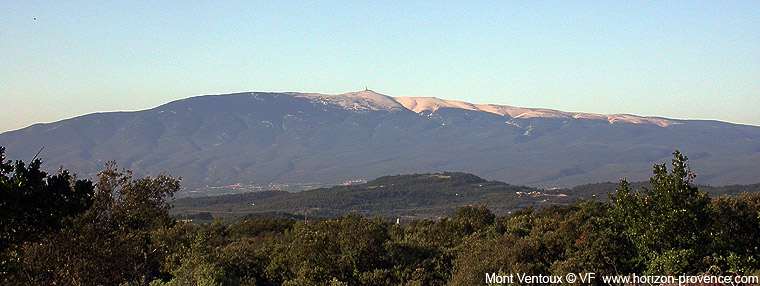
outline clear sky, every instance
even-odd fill
[[[251,91],[295,91],[333,94],[361,90],[366,87],[391,96],[430,96],[464,101],[598,113],[623,113],[689,119],[712,119],[760,126],[760,1],[591,1],[493,1],[264,1],[233,3],[225,1],[32,1],[0,1],[0,132],[21,128],[37,122],[49,122],[93,112],[148,109],[176,99],[199,95]]]

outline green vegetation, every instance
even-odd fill
[[[373,218],[354,212],[331,218],[302,220],[273,213],[253,215],[234,221],[217,220],[207,224],[191,224],[178,221],[170,216],[168,200],[179,187],[179,180],[164,175],[138,179],[110,162],[94,184],[86,180],[77,180],[63,170],[53,177],[39,171],[40,160],[27,166],[20,162],[13,164],[2,158],[2,251],[1,285],[483,285],[486,273],[519,273],[561,275],[571,272],[594,272],[598,275],[629,274],[760,274],[760,193],[710,198],[693,185],[686,158],[676,151],[670,171],[664,164],[654,166],[654,174],[646,188],[634,189],[624,179],[608,200],[588,200],[539,208],[528,207],[501,216],[483,204],[460,206],[446,218],[405,220],[401,225],[379,216]],[[409,189],[424,194],[409,200],[425,202],[423,195],[450,197],[447,187],[461,186],[462,196],[487,194],[467,191],[464,186],[499,189],[505,186],[452,172],[448,174],[385,177],[370,183],[397,192],[403,188],[391,188],[398,180],[415,178],[419,186]],[[56,203],[44,202],[47,196]],[[264,193],[259,198],[273,195]]]
[[[415,219],[435,219],[453,214],[461,206],[486,204],[493,213],[500,216],[507,215],[516,210],[531,207],[538,208],[561,204],[569,204],[586,200],[598,200],[609,201],[607,194],[615,191],[621,185],[617,183],[598,183],[578,186],[570,189],[552,189],[548,190],[512,185],[496,181],[488,181],[468,173],[445,172],[434,174],[420,174],[387,176],[376,179],[365,184],[316,189],[294,193],[282,191],[266,191],[237,194],[177,199],[172,202],[174,206],[170,213],[175,217],[203,223],[213,222],[214,217],[222,217],[230,219],[243,219],[248,216],[259,216],[276,217],[287,216],[303,220],[318,217],[334,217],[353,212],[369,217],[379,216],[395,221],[398,217],[403,222]],[[725,186],[721,187],[699,186],[700,190],[704,191],[715,198],[725,195],[737,196],[742,193],[760,191],[760,184]],[[631,182],[628,189],[642,189],[652,188],[651,182]]]
[[[274,211],[294,214],[302,219],[312,217],[335,217],[352,212],[358,213],[368,217],[381,216],[388,219],[400,218],[404,220],[430,218],[451,215],[459,206],[468,205],[487,204],[496,215],[505,215],[514,210],[530,207],[538,207],[575,202],[576,198],[563,195],[560,190],[547,191],[528,187],[511,185],[495,181],[488,181],[471,174],[450,172],[433,174],[398,175],[381,177],[365,184],[316,189],[294,193],[279,191],[269,191],[196,198],[184,198],[174,201],[173,215],[177,217],[199,218],[217,216],[237,218],[250,214],[267,214]]]

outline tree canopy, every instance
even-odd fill
[[[357,213],[348,213],[332,218],[312,218],[307,221],[295,217],[251,215],[233,222],[218,218],[213,223],[197,224],[178,220],[169,216],[170,200],[181,182],[164,174],[139,179],[110,161],[94,183],[88,180],[78,180],[63,169],[53,176],[40,171],[40,159],[30,163],[2,161],[1,202],[3,239],[1,284],[14,285],[483,285],[486,273],[564,275],[568,273],[593,272],[599,275],[632,274],[760,274],[760,193],[748,193],[711,199],[694,185],[686,156],[675,151],[669,171],[665,164],[655,165],[648,187],[634,189],[624,178],[609,201],[589,200],[540,208],[526,208],[499,217],[485,205],[465,205],[438,219],[409,220],[399,223],[379,217],[369,218]],[[44,200],[48,194],[55,203]]]

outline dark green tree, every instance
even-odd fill
[[[92,198],[92,205],[84,212],[73,219],[70,225],[45,237],[37,243],[24,245],[22,252],[23,276],[25,280],[38,284],[55,285],[117,285],[129,282],[147,284],[158,271],[158,263],[155,253],[160,248],[151,241],[151,232],[170,226],[175,221],[167,214],[170,206],[166,201],[179,189],[179,180],[160,173],[156,178],[147,177],[135,180],[129,171],[119,170],[114,162],[110,162],[98,176],[96,192]]]
[[[19,160],[14,163],[6,159],[4,155],[5,148],[0,146],[0,251],[6,250],[13,245],[23,242],[36,240],[41,235],[49,231],[59,228],[64,219],[80,213],[89,207],[94,190],[91,182],[87,180],[78,180],[66,170],[60,169],[57,175],[51,176],[40,169],[42,163],[41,159],[36,159],[27,166],[24,162]]]
[[[0,282],[10,274],[11,268],[19,262],[17,247],[25,242],[37,241],[46,234],[60,229],[68,219],[85,211],[92,203],[94,188],[92,182],[88,180],[78,180],[69,172],[61,168],[57,174],[52,176],[41,170],[42,161],[38,159],[33,160],[28,166],[21,160],[13,162],[5,158],[5,148],[0,146]]]
[[[373,275],[376,270],[387,267],[384,244],[388,237],[387,229],[388,223],[379,219],[367,219],[358,214],[350,213],[345,216],[329,220],[324,220],[294,225],[292,240],[286,240],[279,250],[275,252],[269,265],[266,270],[268,279],[272,281],[280,280],[283,285],[329,285],[331,281],[347,283],[351,285],[377,283],[372,278],[381,278]]]
[[[722,271],[742,275],[758,274],[760,267],[760,193],[744,193],[736,197],[724,196],[713,200],[711,205],[714,219],[713,238],[710,248],[713,252],[711,263]]]
[[[672,161],[672,170],[668,171],[665,164],[654,165],[653,176],[649,181],[652,187],[639,192],[631,192],[630,185],[625,179],[621,180],[620,187],[610,198],[613,204],[612,213],[615,227],[626,240],[636,249],[637,257],[630,262],[633,271],[643,271],[660,274],[693,273],[707,269],[704,259],[707,255],[705,246],[710,243],[709,226],[711,225],[710,200],[706,193],[701,193],[692,182],[696,175],[689,170],[687,163],[687,157],[675,150]]]
[[[495,215],[488,209],[486,205],[472,205],[458,208],[453,217],[453,221],[459,224],[463,231],[468,234],[478,231],[483,231],[489,228],[494,221]]]

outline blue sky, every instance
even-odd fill
[[[689,119],[712,119],[760,126],[760,1],[694,1],[610,2],[564,1],[549,2],[487,1],[300,1],[220,2],[99,1],[50,3],[51,1],[5,1],[0,5],[0,132],[95,112],[144,109],[189,96],[247,91],[294,91],[332,94],[360,90],[366,87],[391,96],[429,96],[466,101],[598,113],[623,113]]]

